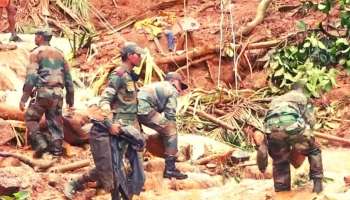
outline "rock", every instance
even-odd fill
[[[7,51],[0,51],[0,64],[1,68],[7,68],[11,70],[14,74],[16,78],[20,80],[20,82],[15,82],[15,86],[19,87],[20,89],[23,85],[22,81],[23,82],[25,77],[26,71],[26,67],[29,63],[29,51],[23,48],[16,48],[18,49]]]
[[[60,178],[58,174],[50,173],[48,176],[48,184],[53,187],[56,187],[60,180]]]
[[[221,176],[211,176],[206,174],[200,173],[186,173],[190,176],[189,177],[188,179],[180,180],[173,179],[169,180],[169,179],[164,180],[165,184],[169,184],[169,188],[173,190],[181,190],[200,189],[205,189],[213,187],[221,186],[223,184],[222,180],[223,181]]]
[[[346,185],[346,186],[350,186],[350,176],[346,176],[345,178],[344,176],[344,181]]]
[[[249,166],[244,168],[242,176],[243,178],[254,179],[271,179],[272,177],[272,168],[270,167],[267,168],[265,172],[266,173],[261,173],[258,168],[257,166]]]
[[[144,170],[148,172],[163,172],[165,167],[164,159],[160,158],[154,158],[154,159],[147,161],[144,165]]]
[[[0,168],[3,167],[7,167],[11,166],[13,167],[17,167],[21,165],[21,162],[17,159],[12,157],[2,158],[0,156]]]
[[[143,188],[144,188],[145,191],[153,190],[154,191],[162,191],[166,189],[167,189],[167,185],[164,184],[163,174],[164,173],[159,171],[157,172],[147,172],[145,173],[146,177],[145,183]]]
[[[13,128],[12,128],[10,123],[0,118],[0,133],[1,131],[0,138],[0,145],[2,145],[8,142],[14,138],[15,136],[15,134]]]
[[[0,168],[0,194],[3,195],[10,195],[14,193],[19,191],[24,188],[27,188],[35,184],[39,179],[38,175],[31,171],[29,167],[25,168],[21,167],[8,167],[4,168]]]

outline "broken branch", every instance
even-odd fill
[[[199,159],[195,161],[194,160],[194,164],[199,165],[204,165],[214,161],[223,161],[227,159],[231,156],[234,151],[235,150],[230,150],[230,151],[223,153],[210,155],[206,157]]]
[[[83,160],[72,163],[65,165],[61,166],[53,167],[49,169],[50,172],[61,173],[68,172],[66,171],[71,171],[85,167],[89,166],[90,165],[90,161],[86,159],[87,160]]]
[[[36,170],[38,169],[41,170],[45,170],[51,167],[57,160],[47,161],[34,160],[23,155],[9,152],[0,152],[0,156],[5,157],[11,157],[15,158],[28,165]]]
[[[211,115],[202,111],[196,111],[196,114],[199,116],[211,121],[212,122],[222,127],[232,131],[236,131],[236,129],[232,126],[220,120],[214,116]],[[325,134],[317,132],[314,132],[315,137],[322,138],[320,139],[325,139],[331,141],[338,142],[343,144],[350,145],[350,140],[342,138],[335,136]],[[194,112],[194,108],[192,107],[188,107],[188,111],[193,112]]]

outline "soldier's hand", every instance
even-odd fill
[[[26,110],[25,109],[25,103],[21,101],[19,105],[19,109],[22,111]]]
[[[110,131],[111,135],[119,135],[121,132],[121,125],[117,123],[116,123],[112,124],[112,126],[110,127]]]

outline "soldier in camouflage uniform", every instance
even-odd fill
[[[109,132],[116,135],[120,134],[121,127],[125,127],[131,125],[140,130],[139,124],[137,118],[137,92],[136,83],[138,76],[133,70],[134,67],[139,65],[142,59],[141,54],[144,54],[144,51],[134,43],[127,42],[121,50],[122,65],[115,69],[110,76],[108,84],[104,91],[103,91],[100,103],[100,107],[103,112],[105,124],[111,128]],[[65,188],[65,192],[66,197],[71,198],[76,191],[84,189],[84,184],[88,182],[98,181],[98,173],[95,168],[92,170],[75,180],[70,181]],[[121,144],[125,150],[127,143]]]
[[[314,184],[313,192],[320,193],[323,189],[322,183],[323,173],[323,169],[321,151],[314,138],[311,129],[315,123],[315,119],[310,105],[307,98],[303,93],[303,85],[298,83],[294,86],[293,90],[272,100],[270,108],[265,118],[266,136],[265,141],[258,147],[257,160],[260,171],[264,172],[267,166],[267,150],[273,161],[273,173],[274,187],[276,192],[283,191],[289,191],[291,188],[290,165],[292,149],[308,157],[310,166],[309,177],[313,180]]]
[[[187,178],[187,175],[181,173],[175,166],[176,156],[178,151],[177,144],[176,116],[177,98],[181,91],[187,89],[187,85],[183,83],[180,75],[174,72],[170,72],[165,76],[165,81],[153,83],[140,88],[138,95],[138,99],[139,103],[138,108],[138,114],[140,123],[157,131],[161,135],[165,149],[165,168],[163,176],[166,178],[174,177],[178,179],[183,179]]]
[[[25,120],[27,128],[29,132],[30,142],[33,148],[36,152],[35,156],[40,157],[45,150],[47,149],[48,145],[45,138],[39,131],[39,123],[44,113],[45,115],[49,131],[52,136],[52,142],[49,149],[54,156],[61,156],[63,152],[62,146],[63,134],[62,108],[64,95],[63,92],[63,88],[66,88],[66,102],[69,107],[73,107],[74,103],[74,91],[73,84],[68,65],[64,58],[63,52],[49,45],[52,35],[47,31],[38,31],[35,36],[35,42],[38,47],[32,50],[30,56],[30,63],[28,67],[25,82],[23,88],[23,94],[20,103],[20,108],[23,112],[27,100],[31,97],[30,103],[25,113]]]

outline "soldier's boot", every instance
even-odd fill
[[[82,191],[84,188],[84,183],[85,183],[83,178],[78,178],[80,179],[74,179],[68,182],[64,187],[64,191],[63,191],[65,196],[69,199],[73,199],[74,195],[77,191]]]
[[[182,173],[177,169],[176,168],[175,164],[176,158],[175,156],[167,156],[165,159],[165,169],[163,175],[164,178],[172,178],[181,179],[179,180],[188,178],[188,176],[187,175]]]
[[[63,154],[63,146],[62,148],[63,140],[61,139],[56,139],[58,140],[54,140],[51,145],[51,150],[50,148],[51,153],[55,156],[62,156]]]
[[[9,41],[20,42],[24,41],[16,34],[11,34],[10,39],[9,37]]]
[[[314,178],[316,179],[313,179],[313,184],[314,182],[313,188],[313,192],[318,193],[322,192],[323,190],[323,186],[322,179],[318,178]]]
[[[34,133],[29,136],[29,141],[33,150],[35,151],[34,156],[36,158],[41,158],[43,154],[47,151],[48,145],[48,144],[45,138],[42,134],[38,133]]]

